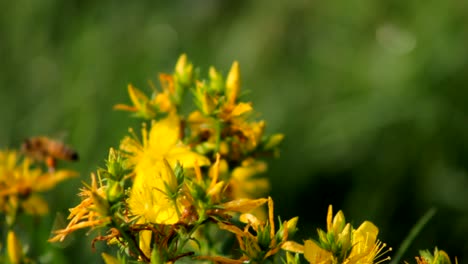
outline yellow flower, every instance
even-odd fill
[[[176,224],[179,220],[183,206],[177,194],[178,188],[177,180],[172,168],[164,158],[162,161],[156,161],[153,165],[139,172],[132,187],[128,204],[133,215],[144,218],[144,222],[160,224]]]
[[[142,131],[142,143],[129,137],[125,138],[121,145],[121,149],[130,154],[129,160],[134,166],[135,178],[129,200],[129,205],[132,212],[135,216],[141,216],[149,222],[163,224],[173,224],[179,221],[180,215],[180,206],[173,196],[177,193],[178,184],[172,168],[178,163],[184,168],[190,168],[194,167],[196,163],[201,166],[209,164],[209,160],[203,156],[191,151],[188,147],[182,144],[179,139],[180,133],[180,121],[177,115],[173,113],[167,117],[157,122],[153,122],[149,134],[145,126]]]
[[[0,211],[12,213],[21,207],[26,212],[30,214],[45,214],[48,210],[47,203],[37,194],[54,188],[58,183],[69,178],[77,176],[76,172],[64,170],[59,170],[51,172],[43,172],[39,167],[34,167],[30,158],[26,157],[22,158],[22,155],[15,151],[0,151]]]
[[[209,165],[209,160],[203,156],[191,151],[188,146],[183,145],[180,141],[180,119],[175,113],[171,113],[169,116],[159,121],[153,121],[150,131],[143,127],[142,132],[142,142],[140,143],[136,138],[125,137],[120,146],[122,150],[130,154],[129,160],[135,167],[135,173],[138,174],[152,168],[155,162],[166,159],[173,168],[178,161],[184,168],[193,168],[196,161],[200,166]]]
[[[278,253],[280,249],[292,249],[299,252],[301,249],[293,243],[288,243],[289,236],[296,231],[297,218],[282,222],[278,231],[275,231],[274,213],[273,211],[274,207],[272,198],[268,196],[268,199],[246,200],[233,201],[229,206],[244,211],[250,210],[257,206],[259,206],[267,201],[268,203],[268,217],[267,221],[263,221],[251,214],[247,213],[240,216],[240,221],[248,224],[242,229],[232,224],[218,222],[218,225],[221,229],[226,230],[236,235],[237,240],[239,244],[240,250],[244,255],[238,259],[229,259],[221,257],[203,256],[197,258],[221,262],[222,263],[247,263],[243,261],[249,261],[249,263],[262,263],[268,258]]]
[[[333,218],[333,210],[331,204],[328,209],[327,218],[327,233],[318,228],[319,239],[317,242],[312,240],[306,240],[304,247],[304,256],[310,263],[329,264],[335,264],[339,263],[348,264],[374,264],[385,262],[391,257],[381,258],[392,249],[390,248],[384,251],[386,244],[381,242],[377,239],[378,229],[373,223],[366,221],[361,224],[359,228],[355,230],[349,223],[346,223],[343,211],[339,211]]]
[[[386,246],[386,244],[381,242],[377,239],[378,229],[372,222],[366,221],[361,224],[357,230],[353,230],[352,240],[353,246],[351,251],[344,264],[364,264],[381,263],[390,259],[389,255],[388,257],[382,259],[381,257],[392,249],[390,247],[387,251],[382,251]]]

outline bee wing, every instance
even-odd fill
[[[57,212],[51,230],[49,239],[55,236],[55,231],[65,229],[67,226],[67,222],[66,218],[63,213],[59,212]],[[59,243],[52,243],[55,245],[60,248],[65,248],[69,246],[75,239],[74,233],[72,233],[67,235],[63,241]]]
[[[62,130],[62,131],[55,132],[52,138],[53,138],[58,141],[62,142],[66,142],[66,141],[69,137],[69,132],[67,131]]]

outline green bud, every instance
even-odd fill
[[[327,232],[326,234],[323,230],[319,229],[317,230],[319,238],[319,243],[322,247],[329,244],[327,236]]]
[[[126,161],[124,157],[122,157],[121,152],[116,150],[110,147],[108,159],[106,163],[107,169],[103,176],[107,178],[109,178],[115,181],[120,181],[125,175],[127,171],[126,168],[127,170],[125,163]]]
[[[240,91],[240,68],[239,64],[236,60],[232,65],[232,66],[226,80],[226,89],[225,93],[228,103],[233,105],[236,101],[238,98]]]
[[[222,76],[214,67],[210,67],[209,72],[210,82],[209,86],[210,90],[215,92],[218,93],[222,92],[224,89],[224,80]]]
[[[294,255],[290,252],[286,252],[286,264],[298,264],[302,263],[300,261],[300,256],[299,258],[300,254],[298,253],[294,254]]]
[[[107,190],[107,195],[109,202],[113,203],[114,202],[119,200],[124,194],[124,189],[120,183],[120,182],[110,180],[109,183]]]
[[[288,237],[293,237],[297,230],[297,227],[298,217],[293,217],[295,218],[290,219],[286,224],[288,235]]]
[[[109,202],[104,198],[94,191],[92,191],[91,194],[91,196],[93,200],[94,206],[94,210],[95,210],[102,216],[106,216],[108,215],[110,206],[109,207]]]
[[[193,64],[189,63],[186,54],[182,54],[179,58],[176,64],[175,69],[175,73],[176,81],[182,85],[183,87],[187,87],[191,85],[192,84],[193,74]]]
[[[268,248],[270,244],[272,238],[270,236],[270,231],[269,224],[268,224],[263,228],[259,228],[257,236],[258,242],[259,245],[263,248]]]
[[[182,165],[178,162],[177,162],[174,168],[174,174],[176,178],[177,182],[178,185],[182,184],[184,180],[184,171]]]

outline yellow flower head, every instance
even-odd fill
[[[149,222],[164,224],[173,224],[179,221],[180,215],[180,205],[178,201],[174,196],[177,192],[178,184],[174,174],[173,169],[176,164],[180,164],[184,168],[192,168],[197,164],[202,166],[209,164],[209,160],[203,156],[191,151],[188,147],[182,144],[179,139],[180,133],[180,122],[179,117],[173,113],[167,117],[159,121],[153,122],[150,132],[144,127],[142,131],[142,143],[133,138],[126,137],[120,147],[123,150],[130,154],[129,160],[134,166],[135,179],[129,200],[129,205],[132,212],[135,216],[141,216]]]
[[[47,204],[37,193],[42,192],[52,189],[60,182],[69,178],[77,176],[77,172],[63,170],[59,170],[51,172],[44,172],[38,167],[33,167],[32,160],[27,157],[22,158],[22,155],[15,151],[0,151],[0,211],[9,212],[16,210],[20,207],[26,212],[32,214],[45,214],[48,210]]]
[[[354,230],[353,231],[352,239],[353,247],[345,263],[348,264],[364,264],[381,263],[385,261],[390,260],[389,256],[382,258],[385,254],[392,250],[390,248],[387,250],[383,250],[387,245],[377,239],[378,232],[378,228],[372,223],[367,220],[360,225],[358,229]]]
[[[381,258],[392,249],[383,250],[387,245],[377,240],[378,229],[373,223],[366,221],[356,230],[348,223],[346,223],[343,211],[339,211],[333,218],[333,211],[330,204],[327,215],[327,232],[318,229],[319,239],[318,241],[309,240],[305,241],[304,250],[304,256],[310,263],[331,264],[339,263],[348,264],[366,264],[381,263],[391,258]]]
[[[135,138],[125,137],[120,146],[120,149],[130,154],[129,160],[135,167],[135,173],[137,174],[152,168],[155,162],[165,159],[173,168],[178,161],[184,168],[193,168],[196,161],[201,167],[210,163],[208,159],[203,156],[191,151],[188,146],[183,145],[180,141],[180,119],[175,113],[171,113],[165,118],[158,121],[153,121],[149,132],[145,126],[142,130],[142,142]]]

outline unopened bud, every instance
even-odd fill
[[[175,75],[177,76],[177,80],[179,81],[182,86],[190,86],[191,82],[192,82],[193,72],[193,66],[192,64],[188,62],[186,54],[182,54],[179,58],[176,64],[175,69]]]
[[[227,77],[226,84],[226,96],[229,104],[235,104],[236,101],[240,91],[240,68],[239,64],[236,60],[233,64]]]
[[[10,262],[10,263],[15,264],[21,263],[23,256],[22,247],[21,243],[17,237],[15,232],[10,230],[8,233],[7,238],[7,247],[8,255]]]
[[[220,92],[223,90],[224,86],[224,81],[222,76],[214,67],[210,67],[209,72],[210,81],[210,85],[209,86],[211,90],[216,92]]]

